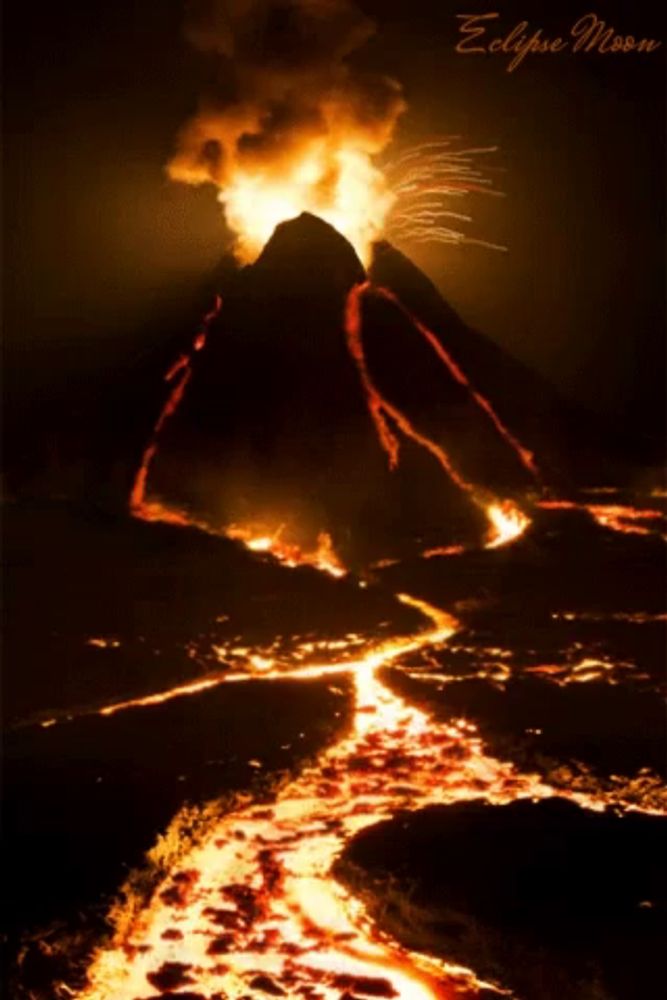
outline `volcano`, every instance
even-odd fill
[[[315,551],[326,539],[346,566],[358,568],[411,553],[494,544],[492,508],[521,519],[516,500],[541,481],[533,450],[510,429],[507,420],[518,416],[517,397],[546,398],[543,386],[483,337],[468,330],[414,265],[388,244],[379,245],[367,273],[349,242],[320,218],[304,214],[278,226],[259,258],[227,280],[221,307],[211,314],[189,357],[184,353],[168,374],[169,394],[134,487],[132,508],[141,516],[184,521],[246,540],[280,537],[281,544],[298,552]]]
[[[603,487],[569,500],[548,493],[555,450],[542,446],[560,402],[528,372],[463,323],[404,256],[382,244],[367,271],[342,235],[308,214],[278,227],[256,263],[226,276],[215,304],[151,385],[166,386],[144,444],[121,517],[61,510],[12,510],[16,549],[10,559],[18,586],[9,634],[14,662],[14,843],[21,919],[80,900],[93,871],[105,893],[176,808],[180,809],[141,867],[127,879],[105,921],[102,945],[96,931],[53,947],[47,937],[20,951],[20,978],[31,996],[53,996],[52,981],[85,999],[288,996],[334,1000],[365,996],[476,1000],[501,984],[541,1000],[546,980],[567,996],[593,958],[595,983],[617,976],[616,928],[621,926],[626,957],[657,981],[644,944],[661,920],[653,889],[653,836],[666,809],[658,770],[663,747],[656,647],[665,618],[657,593],[664,503]],[[509,856],[512,886],[530,885],[521,922],[504,880],[478,863],[490,825],[514,844],[544,844],[544,861]],[[589,860],[592,840],[602,882],[621,886],[617,906],[587,908],[580,902],[590,885],[566,857],[554,867],[552,826],[561,819],[574,858]],[[656,823],[633,826],[650,860],[635,867],[611,810],[647,812]],[[30,840],[21,809],[25,788],[32,789],[43,841]],[[77,870],[54,864],[52,816],[66,818],[60,841]],[[405,833],[415,868],[405,870],[398,846]],[[102,803],[97,827],[90,827],[90,802]],[[590,502],[589,493],[613,494],[614,503]],[[450,865],[441,865],[443,837],[451,844]],[[614,879],[598,841],[611,850]]]

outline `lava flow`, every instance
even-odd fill
[[[357,832],[402,810],[481,797],[495,803],[553,794],[537,777],[518,775],[511,765],[487,757],[473,726],[463,721],[449,725],[435,724],[427,715],[394,695],[378,676],[378,669],[409,649],[443,644],[457,627],[452,618],[426,604],[403,597],[429,617],[433,627],[408,639],[380,644],[359,660],[346,663],[354,684],[354,713],[351,731],[280,792],[272,805],[251,804],[216,821],[204,838],[182,857],[144,907],[132,898],[115,912],[117,930],[111,947],[101,949],[88,972],[89,984],[80,995],[87,1000],[119,1000],[145,996],[148,988],[194,991],[198,996],[234,998],[276,995],[332,1000],[351,995],[398,997],[408,1000],[436,1000],[463,995],[474,996],[482,985],[472,972],[407,950],[374,927],[361,903],[336,881],[331,869],[347,843]]]
[[[424,613],[432,627],[408,637],[379,643],[360,657],[295,670],[291,676],[326,676],[328,672],[348,672],[354,687],[354,710],[350,731],[279,792],[272,804],[246,803],[211,824],[203,836],[183,854],[146,902],[129,893],[112,915],[117,929],[110,945],[99,950],[89,970],[81,1000],[135,1000],[152,987],[159,992],[176,990],[200,997],[245,1000],[273,995],[328,1000],[354,996],[398,997],[404,1000],[439,1000],[476,996],[481,988],[502,989],[478,980],[472,971],[406,949],[375,927],[362,903],[335,879],[334,866],[355,833],[403,811],[479,798],[494,804],[553,796],[555,790],[535,775],[518,773],[512,764],[493,759],[485,752],[475,726],[464,720],[441,724],[393,693],[377,674],[381,668],[393,664],[410,651],[443,646],[459,626],[448,614],[403,594],[399,599]],[[602,809],[610,802],[577,792],[564,793],[587,808]],[[285,668],[263,676],[290,676]]]
[[[495,410],[489,400],[476,390],[462,370],[434,333],[406,308],[393,292],[383,287],[374,287],[372,292],[390,302],[404,313],[421,335],[433,349],[455,380],[467,389],[474,401],[487,415],[500,435],[515,452],[526,470],[539,482],[540,476],[533,453],[523,445],[512,432],[508,429]]]
[[[582,510],[591,516],[599,526],[624,534],[647,536],[654,534],[660,534],[660,526],[664,530],[667,523],[667,517],[663,511],[651,508],[636,508],[628,505],[616,504],[607,505],[578,503],[570,500],[543,500],[538,503],[538,507],[549,510]]]
[[[348,293],[343,319],[344,332],[349,353],[356,366],[380,445],[387,455],[390,469],[397,469],[400,459],[400,442],[396,429],[431,454],[444,472],[485,514],[489,523],[488,533],[483,543],[486,548],[493,549],[511,542],[526,530],[531,521],[513,500],[496,498],[467,480],[458,470],[449,455],[439,443],[417,429],[405,413],[384,396],[374,382],[368,368],[363,343],[362,300],[367,293],[379,294],[401,308],[436,352],[457,382],[465,386],[477,404],[488,415],[497,431],[513,449],[526,468],[534,475],[539,475],[532,455],[507,429],[487,399],[479,394],[433,333],[408,312],[388,290],[375,288],[367,281],[353,286]],[[181,355],[166,373],[165,378],[173,387],[155,424],[151,439],[143,454],[130,496],[130,513],[141,519],[194,527],[241,542],[252,551],[269,553],[286,566],[310,565],[334,576],[343,576],[347,571],[336,552],[329,532],[319,531],[315,548],[307,550],[284,536],[285,524],[272,528],[252,523],[215,525],[203,522],[189,512],[172,506],[149,494],[148,483],[151,464],[158,452],[160,436],[169,418],[176,413],[192,376],[192,357],[205,346],[211,324],[220,314],[223,299],[217,297],[215,305],[205,317],[201,328],[195,337],[191,353]],[[465,551],[460,545],[430,549],[429,554],[447,554]]]
[[[532,473],[538,475],[532,454],[520,445],[505,427],[488,401],[477,392],[431,331],[425,327],[403,307],[393,294],[382,288],[376,289],[367,281],[356,285],[349,292],[345,313],[345,330],[349,352],[355,362],[366,397],[368,408],[376,428],[380,444],[387,454],[390,468],[397,468],[400,456],[400,441],[389,423],[390,419],[404,435],[429,452],[456,486],[470,495],[474,503],[484,510],[491,526],[484,547],[496,548],[513,540],[525,531],[530,521],[513,501],[495,499],[491,501],[457,470],[447,452],[436,442],[416,429],[405,413],[387,399],[379,390],[370,374],[363,345],[362,298],[371,291],[379,294],[396,304],[409,316],[415,326],[431,345],[457,381],[468,389],[475,401],[490,417],[496,429],[512,447]]]
[[[281,537],[285,527],[284,523],[273,531],[265,530],[260,526],[231,524],[224,529],[225,537],[242,542],[251,551],[269,553],[280,562],[291,568],[301,565],[308,565],[336,577],[343,577],[347,571],[334,550],[331,536],[326,532],[319,532],[317,546],[313,551],[303,551],[298,545],[283,541]]]

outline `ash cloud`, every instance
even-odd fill
[[[199,0],[188,5],[185,36],[197,49],[219,59],[220,73],[232,74],[232,94],[212,91],[200,99],[198,110],[182,128],[167,172],[173,179],[194,184],[213,182],[221,191],[221,198],[239,172],[267,179],[280,178],[314,150],[331,152],[329,176],[317,177],[317,184],[324,187],[336,184],[336,150],[351,149],[369,157],[383,150],[405,105],[399,84],[384,76],[357,71],[347,59],[374,33],[374,24],[348,0]]]

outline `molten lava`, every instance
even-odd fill
[[[185,513],[174,511],[157,501],[147,499],[147,484],[151,463],[157,453],[159,436],[167,421],[177,411],[192,375],[191,361],[194,353],[202,350],[205,346],[210,326],[222,308],[222,298],[216,295],[214,306],[204,317],[200,328],[194,338],[190,354],[181,354],[165,374],[165,381],[174,385],[155,424],[150,442],[144,450],[130,495],[130,510],[136,516],[148,521],[159,520],[184,525],[193,523]]]
[[[224,536],[242,542],[250,551],[269,553],[280,562],[291,568],[301,565],[309,565],[335,577],[343,577],[347,571],[335,553],[331,536],[326,532],[319,532],[317,540],[317,547],[312,551],[304,551],[296,544],[284,541],[281,537],[284,531],[285,525],[281,525],[274,531],[263,530],[261,527],[232,524],[223,529]]]
[[[410,651],[442,646],[458,627],[448,614],[405,595],[400,598],[430,618],[432,628],[409,637],[380,643],[360,657],[311,667],[306,676],[324,676],[332,670],[349,672],[354,684],[354,713],[351,731],[278,793],[272,805],[243,804],[213,824],[174,865],[146,902],[131,897],[115,909],[116,933],[110,945],[100,949],[91,966],[81,1000],[133,1000],[151,989],[186,988],[200,996],[259,1000],[269,994],[337,1000],[346,993],[420,1000],[472,997],[484,986],[471,971],[405,949],[373,925],[363,904],[335,880],[331,869],[351,838],[360,831],[404,810],[477,798],[499,804],[527,797],[534,799],[552,796],[555,790],[534,775],[520,775],[512,765],[488,757],[473,724],[462,720],[444,726],[396,695],[379,678],[378,670]],[[573,791],[567,795],[588,808],[603,809],[606,801]]]
[[[495,548],[512,541],[525,531],[530,522],[517,505],[509,499],[489,501],[483,493],[461,475],[443,447],[416,429],[405,413],[392,403],[381,393],[370,374],[363,345],[362,300],[367,293],[375,292],[395,303],[408,315],[416,327],[432,346],[437,345],[438,356],[444,360],[453,376],[470,391],[474,399],[491,418],[496,428],[518,453],[520,458],[532,471],[537,472],[531,455],[506,429],[489,403],[475,391],[434,335],[400,305],[397,299],[385,289],[375,289],[369,281],[352,286],[346,304],[344,322],[348,348],[357,368],[366,397],[369,412],[373,420],[380,444],[387,454],[390,468],[397,468],[400,458],[400,442],[389,421],[393,423],[403,434],[429,452],[456,486],[471,496],[472,500],[485,512],[490,524],[489,536],[486,542],[486,548]],[[460,547],[448,547],[447,554],[459,553]],[[445,554],[445,549],[429,550],[430,554]]]
[[[655,509],[636,508],[631,506],[619,504],[608,505],[592,504],[583,504],[568,500],[543,500],[536,505],[540,508],[550,510],[580,510],[589,514],[601,527],[625,534],[648,536],[654,534],[660,534],[660,527],[664,531],[667,526],[667,517],[663,511]]]
[[[522,534],[530,524],[529,518],[510,500],[489,505],[486,510],[491,524],[490,534],[485,546],[488,549],[498,548],[512,542]]]
[[[415,328],[433,349],[455,380],[467,389],[474,401],[487,415],[500,435],[515,452],[521,463],[532,476],[539,481],[540,476],[533,453],[523,445],[507,428],[487,398],[477,391],[435,334],[410,312],[390,290],[382,287],[374,287],[373,292],[396,306],[411,322]]]

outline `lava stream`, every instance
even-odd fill
[[[617,504],[610,505],[590,504],[583,504],[568,500],[542,500],[536,505],[542,509],[553,510],[581,510],[589,514],[599,526],[621,533],[646,536],[659,533],[656,528],[647,526],[645,522],[665,522],[667,518],[663,511],[654,509],[646,509]]]
[[[441,724],[393,693],[378,677],[378,670],[409,651],[443,644],[458,628],[455,620],[432,606],[402,594],[401,600],[426,614],[433,627],[409,637],[381,642],[361,657],[311,668],[294,676],[324,676],[332,669],[348,671],[354,684],[354,714],[349,732],[280,791],[272,804],[243,804],[217,821],[180,857],[146,903],[129,893],[113,914],[116,930],[110,946],[100,948],[88,972],[88,984],[79,994],[82,1000],[135,1000],[149,991],[184,990],[209,998],[264,1000],[266,993],[315,1000],[337,1000],[350,995],[374,995],[413,1000],[449,1000],[475,997],[484,984],[470,971],[404,948],[375,926],[361,901],[335,880],[332,868],[355,833],[404,811],[480,798],[495,804],[554,795],[554,789],[534,775],[517,773],[512,764],[487,756],[474,725],[464,720]],[[571,791],[566,795],[587,808],[604,809],[606,799]]]
[[[158,450],[158,438],[166,422],[177,410],[192,375],[192,354],[201,350],[205,345],[210,326],[222,309],[222,298],[216,295],[214,306],[204,317],[201,328],[195,336],[190,354],[181,354],[165,374],[165,381],[174,385],[154,426],[151,438],[143,453],[130,495],[130,510],[136,516],[145,520],[159,520],[182,524],[191,523],[183,513],[172,511],[158,503],[147,499],[147,483],[150,466]]]
[[[540,481],[540,474],[533,453],[523,445],[507,427],[496,412],[489,400],[476,390],[462,370],[434,333],[406,308],[394,293],[382,286],[371,286],[374,293],[392,303],[406,316],[415,328],[430,345],[456,381],[467,389],[474,401],[487,415],[500,435],[515,452],[525,468],[536,480]]]
[[[462,995],[474,996],[481,984],[470,971],[406,950],[374,927],[362,904],[333,878],[332,867],[353,835],[399,811],[483,796],[492,802],[551,795],[551,789],[532,776],[519,776],[510,765],[486,756],[474,727],[463,721],[448,725],[438,724],[391,692],[378,678],[377,669],[408,650],[444,642],[457,629],[453,618],[424,603],[405,596],[401,599],[423,611],[433,627],[408,639],[383,642],[358,661],[348,663],[355,689],[355,709],[351,731],[279,793],[273,805],[251,805],[225,816],[176,864],[142,910],[133,899],[117,918],[117,930],[112,946],[100,950],[89,971],[89,984],[80,995],[87,1000],[129,1000],[146,995],[148,987],[190,989],[208,997],[223,996],[229,1000],[264,997],[268,991],[290,996],[340,1000],[346,991],[416,1000],[439,1000]]]
[[[469,494],[475,503],[485,512],[491,524],[485,547],[496,548],[513,540],[526,530],[530,522],[526,515],[509,499],[489,502],[474,485],[460,474],[443,448],[427,436],[418,431],[402,411],[381,394],[370,374],[364,350],[361,311],[362,298],[373,286],[367,281],[353,286],[348,295],[345,311],[344,324],[349,351],[356,365],[366,397],[369,411],[373,419],[381,445],[388,455],[390,468],[395,469],[399,465],[400,442],[389,424],[387,417],[409,438],[429,452],[459,489]],[[473,391],[466,379],[464,383]]]

